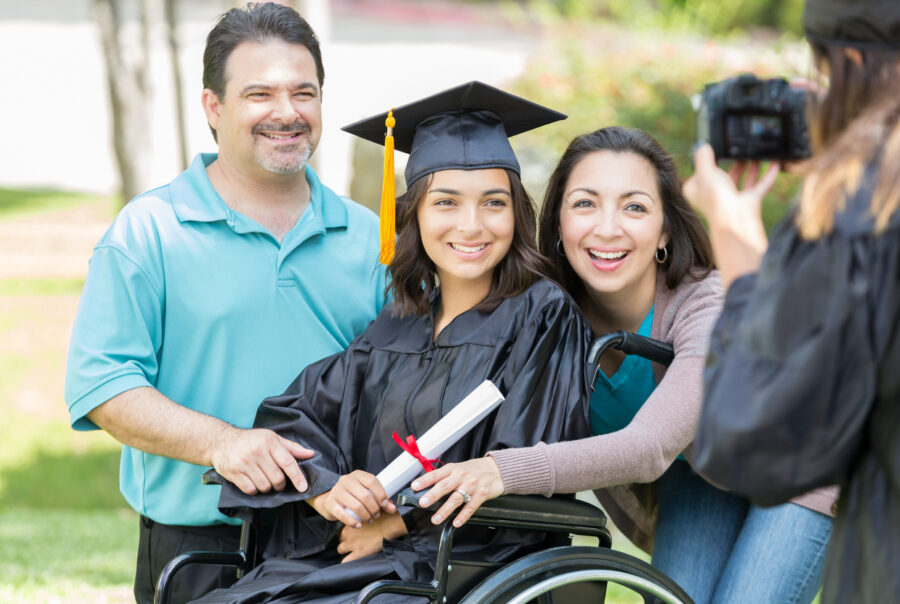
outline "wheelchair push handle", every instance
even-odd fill
[[[671,344],[622,330],[601,335],[595,339],[591,346],[588,356],[588,362],[597,366],[603,353],[611,347],[618,349],[628,355],[638,355],[665,366],[669,365],[674,357],[674,351]]]

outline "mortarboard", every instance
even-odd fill
[[[519,165],[508,139],[512,136],[566,118],[563,114],[477,81],[473,81],[341,128],[347,132],[385,146],[384,178],[381,203],[381,261],[387,265],[393,257],[394,226],[393,153],[394,148],[409,154],[405,175],[407,186],[426,175],[440,170],[502,168],[520,172]]]

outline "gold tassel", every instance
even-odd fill
[[[395,190],[394,155],[394,144],[393,129],[395,125],[395,120],[390,109],[385,124],[387,129],[385,139],[383,182],[380,209],[380,262],[385,265],[389,265],[393,259],[395,246],[395,209],[396,205]]]

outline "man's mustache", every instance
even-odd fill
[[[267,132],[298,132],[309,135],[312,132],[310,126],[304,122],[298,121],[291,124],[271,123],[261,123],[254,126],[251,132],[254,134],[258,134],[264,131]]]

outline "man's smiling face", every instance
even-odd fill
[[[239,44],[228,57],[225,70],[226,78],[224,98],[220,98],[210,90],[204,90],[204,107],[209,123],[217,132],[220,158],[250,175],[257,171],[279,174],[295,174],[303,170],[321,137],[321,91],[318,83],[316,66],[312,55],[306,47],[276,39],[261,42],[249,41]]]

